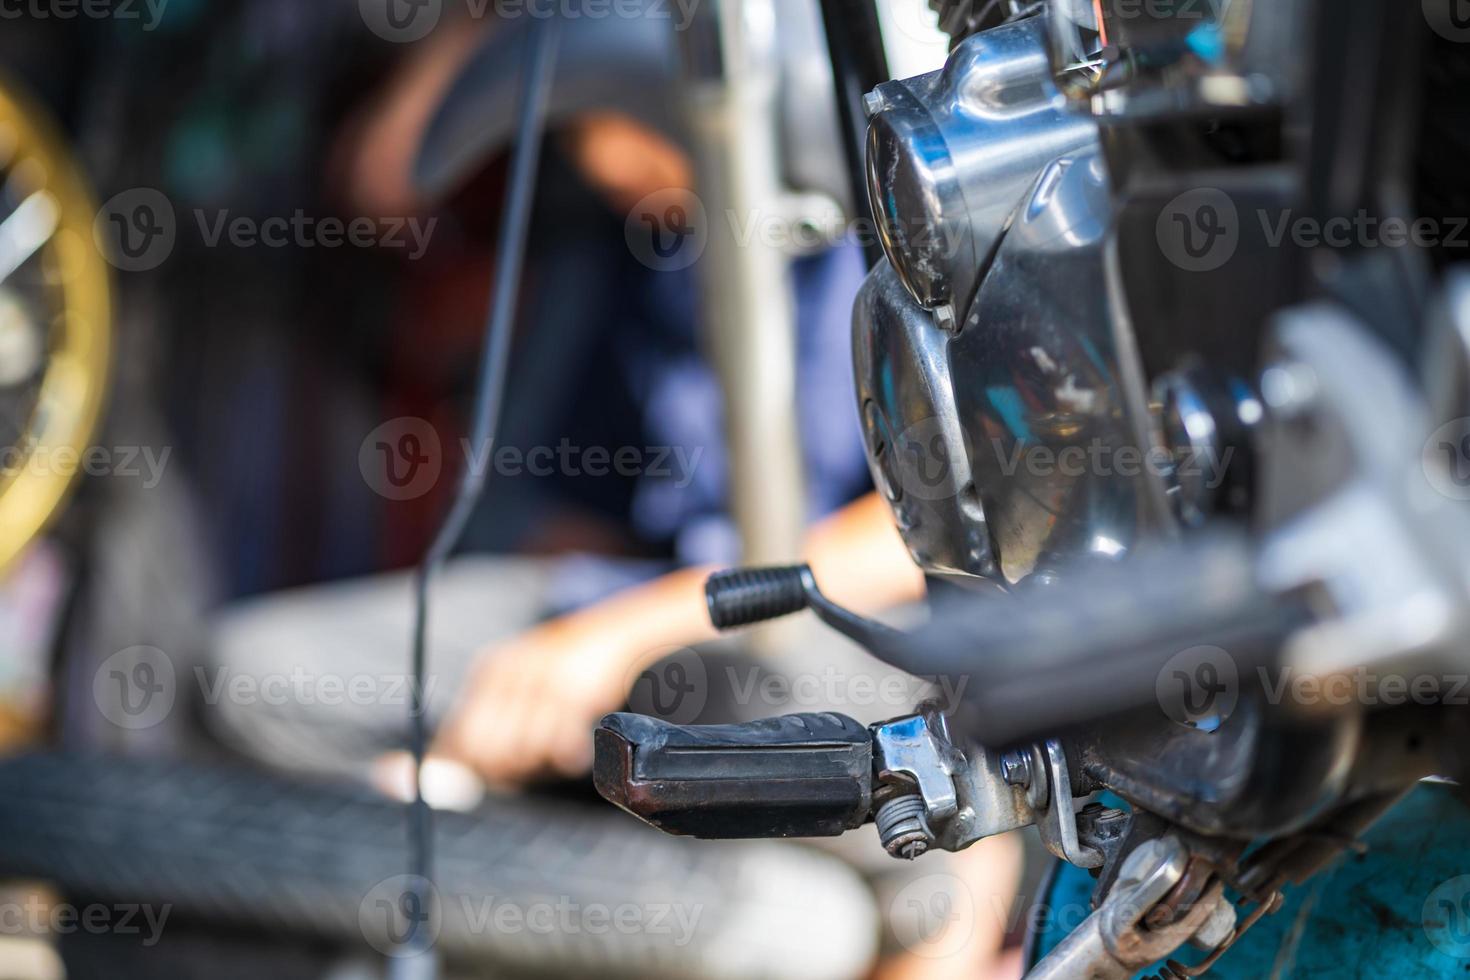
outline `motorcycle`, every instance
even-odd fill
[[[1379,976],[1460,976],[1470,956],[1464,840],[1470,580],[1462,543],[1470,538],[1470,277],[1458,260],[1465,119],[1448,94],[1470,74],[1464,26],[1436,4],[1300,1],[1137,4],[1124,0],[934,0],[954,47],[942,71],[876,85],[863,95],[867,189],[884,250],[855,305],[853,355],[871,472],[915,561],[937,585],[929,623],[900,632],[833,604],[806,566],[738,569],[711,577],[706,592],[714,625],[732,630],[807,610],[889,663],[963,694],[869,728],[839,714],[801,715],[736,726],[684,726],[626,713],[606,717],[596,734],[596,781],[603,797],[665,832],[704,838],[825,837],[874,823],[887,853],[906,860],[1032,826],[1059,863],[1031,939],[1030,978],[1335,976],[1348,963]],[[835,63],[862,64],[861,46],[844,50],[827,9]]]
[[[834,605],[805,567],[734,570],[709,581],[711,618],[729,630],[806,610],[884,659],[964,695],[870,727],[831,713],[707,728],[614,714],[597,731],[596,783],[605,797],[663,831],[700,838],[831,837],[873,822],[886,851],[906,860],[1032,826],[1059,863],[1031,935],[1031,977],[1325,975],[1349,961],[1384,975],[1459,976],[1470,956],[1470,887],[1463,870],[1467,587],[1463,548],[1470,449],[1470,280],[1454,264],[1467,129],[1451,98],[1470,73],[1455,10],[1371,0],[935,2],[955,46],[943,71],[890,82],[874,52],[873,5],[829,0],[822,9],[849,158],[867,188],[883,251],[854,311],[854,361],[871,471],[915,560],[936,585],[931,622],[899,632]],[[35,755],[2,765],[4,867],[95,895],[168,900],[212,926],[360,942],[362,895],[408,865],[399,808],[376,798],[224,771]],[[80,378],[45,445],[84,441],[104,387],[106,290],[100,264],[34,293],[88,315],[48,316],[0,291],[0,343],[23,344],[38,324],[73,327],[28,393]],[[524,836],[492,837],[470,817],[439,816],[440,862],[472,890],[499,869],[524,867],[524,881],[576,895],[576,879],[551,883],[531,839],[543,815],[527,807]],[[633,889],[651,844],[620,829],[598,831]],[[439,943],[466,958],[506,959],[498,940],[447,922]],[[62,194],[25,212],[85,235],[91,213]],[[58,485],[0,499],[44,501],[44,511],[2,528],[28,540],[65,493]],[[698,882],[719,881],[733,864],[714,850]],[[278,831],[310,820],[320,841]],[[3,234],[0,257],[35,237]]]

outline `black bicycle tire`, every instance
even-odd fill
[[[168,905],[177,919],[284,936],[319,939],[372,952],[358,918],[365,898],[381,883],[402,875],[409,855],[402,808],[365,790],[300,783],[247,769],[149,760],[43,753],[0,760],[0,876],[51,881],[73,900]],[[770,842],[712,843],[663,837],[613,810],[507,797],[477,814],[440,813],[436,821],[437,885],[443,914],[437,941],[447,960],[566,975],[594,966],[598,976],[666,977],[703,976],[780,976],[784,971],[748,943],[732,947],[750,955],[712,964],[712,949],[731,950],[729,928],[756,903],[773,901],[773,885],[759,872],[816,861],[808,895],[793,895],[793,916],[856,883],[855,874],[828,856]],[[699,912],[699,929],[685,946],[672,942],[669,932],[501,931],[476,912],[487,899],[524,908],[558,901],[580,910],[594,904],[648,910],[673,901]],[[791,929],[824,931],[824,920],[813,907],[811,921],[792,917]]]

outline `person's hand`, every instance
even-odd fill
[[[694,182],[693,163],[682,149],[655,130],[623,114],[608,112],[591,112],[578,117],[568,124],[562,136],[562,143],[567,155],[590,186],[601,194],[610,207],[620,215],[628,214],[642,200],[660,192],[676,190],[692,191]]]
[[[703,588],[712,568],[684,568],[532,630],[482,654],[430,754],[470,766],[492,784],[518,784],[545,772],[577,777],[588,771],[593,757],[593,729],[602,716],[623,706],[640,672],[676,650],[710,641],[717,636],[710,622]],[[808,557],[829,595],[857,610],[879,609],[923,596],[923,576],[911,562],[896,531],[886,502],[872,494],[823,522],[808,538]]]
[[[436,741],[431,754],[468,764],[492,784],[515,785],[542,774],[554,773],[574,778],[587,772],[592,762],[593,730],[602,716],[624,705],[635,673],[657,656],[637,653],[605,631],[575,619],[550,622],[483,653]]]

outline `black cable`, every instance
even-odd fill
[[[514,322],[554,70],[560,27],[559,17],[535,21],[529,29],[513,157],[499,233],[493,289],[472,420],[470,445],[479,448],[491,445],[499,429]],[[412,669],[415,681],[411,701],[411,744],[415,768],[410,834],[413,859],[412,873],[417,886],[428,893],[433,873],[432,813],[423,796],[422,772],[428,739],[425,689],[429,587],[461,539],[466,526],[483,495],[489,467],[467,466],[462,474],[455,498],[416,574]],[[430,942],[415,928],[408,952],[428,955]],[[432,909],[432,894],[420,894],[418,909]]]
[[[833,73],[837,106],[855,214],[861,228],[874,229],[866,175],[867,120],[863,104],[864,95],[891,78],[876,7],[872,0],[822,0],[821,9]],[[863,244],[867,263],[871,268],[884,258],[881,246],[868,232]]]

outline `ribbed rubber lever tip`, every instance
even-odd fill
[[[736,569],[713,574],[707,582],[705,591],[711,621],[717,629],[726,630],[762,623],[801,611],[808,606],[807,585],[811,574],[809,565]]]

